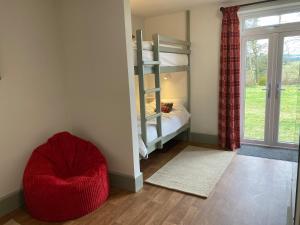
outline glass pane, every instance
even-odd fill
[[[295,36],[291,37],[285,37],[284,40],[283,61],[282,70],[281,87],[282,89],[278,95],[280,94],[280,106],[279,129],[279,136],[278,141],[282,143],[298,143],[299,127],[299,123],[297,119],[297,107],[299,78],[300,72],[300,36]]]
[[[268,16],[258,17],[249,18],[245,20],[245,28],[247,29],[259,27],[269,26],[283,24],[291,23],[300,22],[300,12],[295,12],[293,13],[289,13],[277,15]]]
[[[281,24],[289,23],[300,22],[300,12],[296,12],[298,13],[292,13],[284,14],[280,16],[280,24]]]
[[[246,46],[246,76],[245,83],[246,81],[245,102],[244,131],[244,139],[253,140],[264,140],[265,124],[266,94],[268,67],[268,57],[269,39],[261,39],[259,40],[255,40],[247,41]]]
[[[245,22],[245,26],[247,29],[250,28],[260,27],[265,26],[269,26],[279,24],[279,16],[277,15],[273,16],[270,16],[254,18],[246,19]]]

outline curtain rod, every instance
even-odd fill
[[[266,0],[262,1],[249,3],[238,5],[236,6],[243,7],[249,6],[253,5],[265,3],[277,1],[278,0]],[[225,8],[223,7],[221,7],[220,10],[221,11]]]

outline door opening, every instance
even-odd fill
[[[242,31],[241,72],[242,77],[241,81],[241,135],[242,143],[248,143],[275,147],[296,148],[299,141],[299,128],[300,126],[298,114],[299,110],[297,106],[299,92],[300,70],[300,23],[286,24],[273,27],[263,26],[263,21],[259,19],[261,27],[257,27]],[[249,19],[244,19],[244,26]],[[300,12],[296,16],[300,18]],[[268,23],[268,19],[264,22]]]

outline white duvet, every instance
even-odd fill
[[[170,113],[163,113],[162,120],[162,136],[166,136],[172,133],[173,133],[188,123],[190,116],[189,112],[186,109],[183,105],[179,104],[174,104],[173,109]],[[157,138],[156,122],[156,118],[147,122],[147,141],[150,142]],[[144,142],[143,141],[141,137],[141,132],[140,119],[138,120],[139,140],[139,151],[141,156],[145,158],[147,158],[148,152]],[[154,104],[147,104],[146,109],[148,115],[153,114],[154,114],[155,107]]]
[[[167,53],[161,52],[160,54],[160,58],[161,66],[184,66],[188,65],[188,56],[184,54]],[[143,42],[143,57],[144,61],[152,61],[153,59],[152,42]],[[135,43],[133,43],[133,47],[134,53],[133,55],[134,59],[134,66],[137,66],[137,48]],[[161,46],[176,48],[180,48],[180,47],[168,45],[163,45]]]

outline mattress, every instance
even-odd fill
[[[169,113],[163,113],[162,116],[162,136],[166,136],[175,132],[185,125],[189,122],[190,115],[189,113],[183,105],[173,105],[173,110]],[[154,119],[147,122],[147,141],[150,142],[157,138],[156,119]],[[141,131],[140,120],[138,120],[139,140],[139,151],[141,156],[145,158],[147,157],[148,153],[146,146],[141,137]],[[155,106],[150,104],[146,106],[147,112],[147,114],[152,113],[153,114],[155,107]]]
[[[160,52],[160,58],[161,66],[184,66],[188,65],[188,56],[184,54],[168,53]],[[153,61],[153,51],[151,50],[152,48],[152,42],[143,42],[143,57],[144,61]],[[133,41],[133,45],[134,55],[133,53],[134,61],[134,66],[137,66],[137,48],[135,43]],[[168,47],[177,48],[181,49],[182,48],[170,45],[162,45],[160,46]]]

